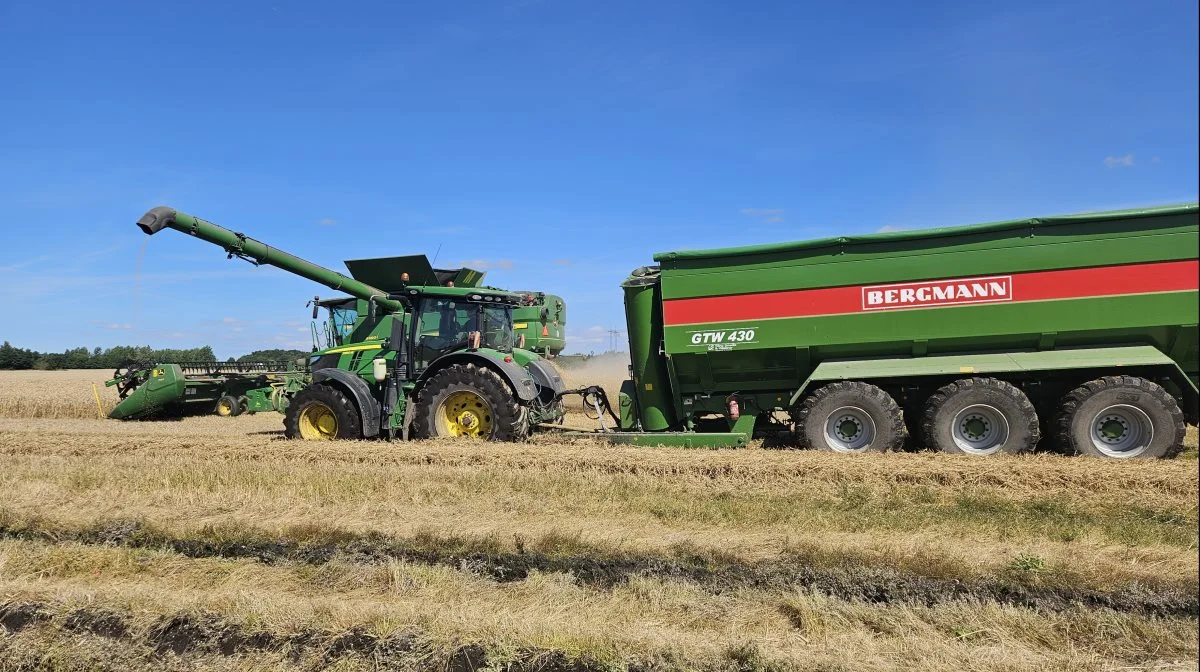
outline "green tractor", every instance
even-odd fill
[[[526,295],[443,280],[434,269],[412,257],[361,260],[346,262],[354,278],[319,266],[240,234],[162,205],[149,211],[136,223],[148,236],[169,227],[222,247],[230,257],[275,266],[354,297],[314,302],[314,319],[320,306],[330,310],[332,331],[323,348],[311,353],[308,373],[294,375],[284,387],[288,393],[275,404],[283,413],[286,436],[311,440],[464,436],[495,440],[520,440],[536,425],[560,420],[563,413],[562,396],[568,392],[554,367],[535,353],[523,348],[522,339],[514,334],[513,311],[524,303]]]

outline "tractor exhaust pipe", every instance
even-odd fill
[[[152,235],[174,223],[176,214],[174,209],[164,206],[157,206],[146,212],[137,222],[137,226],[147,235]]]

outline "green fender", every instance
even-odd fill
[[[1187,376],[1173,359],[1152,346],[1127,346],[1002,353],[950,355],[884,359],[827,361],[818,365],[791,398],[790,403],[793,407],[814,383],[839,380],[874,380],[892,378],[910,378],[928,376],[967,375],[1083,369],[1111,369],[1121,367],[1161,367],[1189,398],[1189,404],[1197,397],[1197,384]]]

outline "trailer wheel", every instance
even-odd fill
[[[316,384],[304,388],[293,397],[287,408],[284,421],[285,434],[288,438],[309,440],[362,439],[361,421],[358,410],[351,399],[339,389],[328,385]]]
[[[931,396],[927,403],[922,426],[922,436],[927,447],[953,454],[984,456],[1000,453],[1017,454],[1032,450],[1040,439],[1041,433],[1036,410],[1026,395],[1012,384],[993,378],[974,377],[955,381],[944,386]]]
[[[434,374],[424,385],[417,396],[414,419],[415,435],[419,438],[433,438],[463,436],[488,440],[515,441],[524,438],[527,433],[527,415],[508,386],[498,374],[490,369],[472,364],[461,364],[450,366]]]
[[[238,397],[238,401],[239,411],[240,414],[254,414],[250,409],[250,403],[248,397],[243,395]]]
[[[1057,435],[1063,447],[1077,454],[1119,459],[1171,457],[1181,450],[1186,428],[1183,414],[1176,400],[1159,385],[1146,379],[1133,376],[1107,376],[1088,382],[1068,393],[1062,401],[1056,423]]]
[[[799,436],[805,445],[823,451],[845,453],[881,452],[900,448],[904,442],[905,431],[902,411],[892,397],[877,386],[859,381],[841,381],[828,384],[816,390],[803,401],[794,415]]]
[[[241,407],[237,399],[230,395],[224,395],[216,403],[214,409],[215,414],[222,417],[230,417],[239,415],[242,411]]]

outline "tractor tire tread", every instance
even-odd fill
[[[416,438],[427,439],[436,437],[433,414],[435,410],[437,399],[441,393],[456,385],[473,389],[486,399],[492,410],[494,430],[489,440],[506,441],[521,441],[529,434],[528,415],[518,402],[516,396],[501,376],[492,369],[472,363],[451,365],[433,374],[421,388],[416,397],[413,421],[413,433]]]
[[[329,407],[338,418],[338,439],[363,439],[361,417],[358,408],[349,396],[332,385],[317,383],[304,388],[292,397],[285,413],[284,423],[285,427],[285,436],[290,439],[300,439],[299,418],[300,412],[310,399],[319,401]]]

